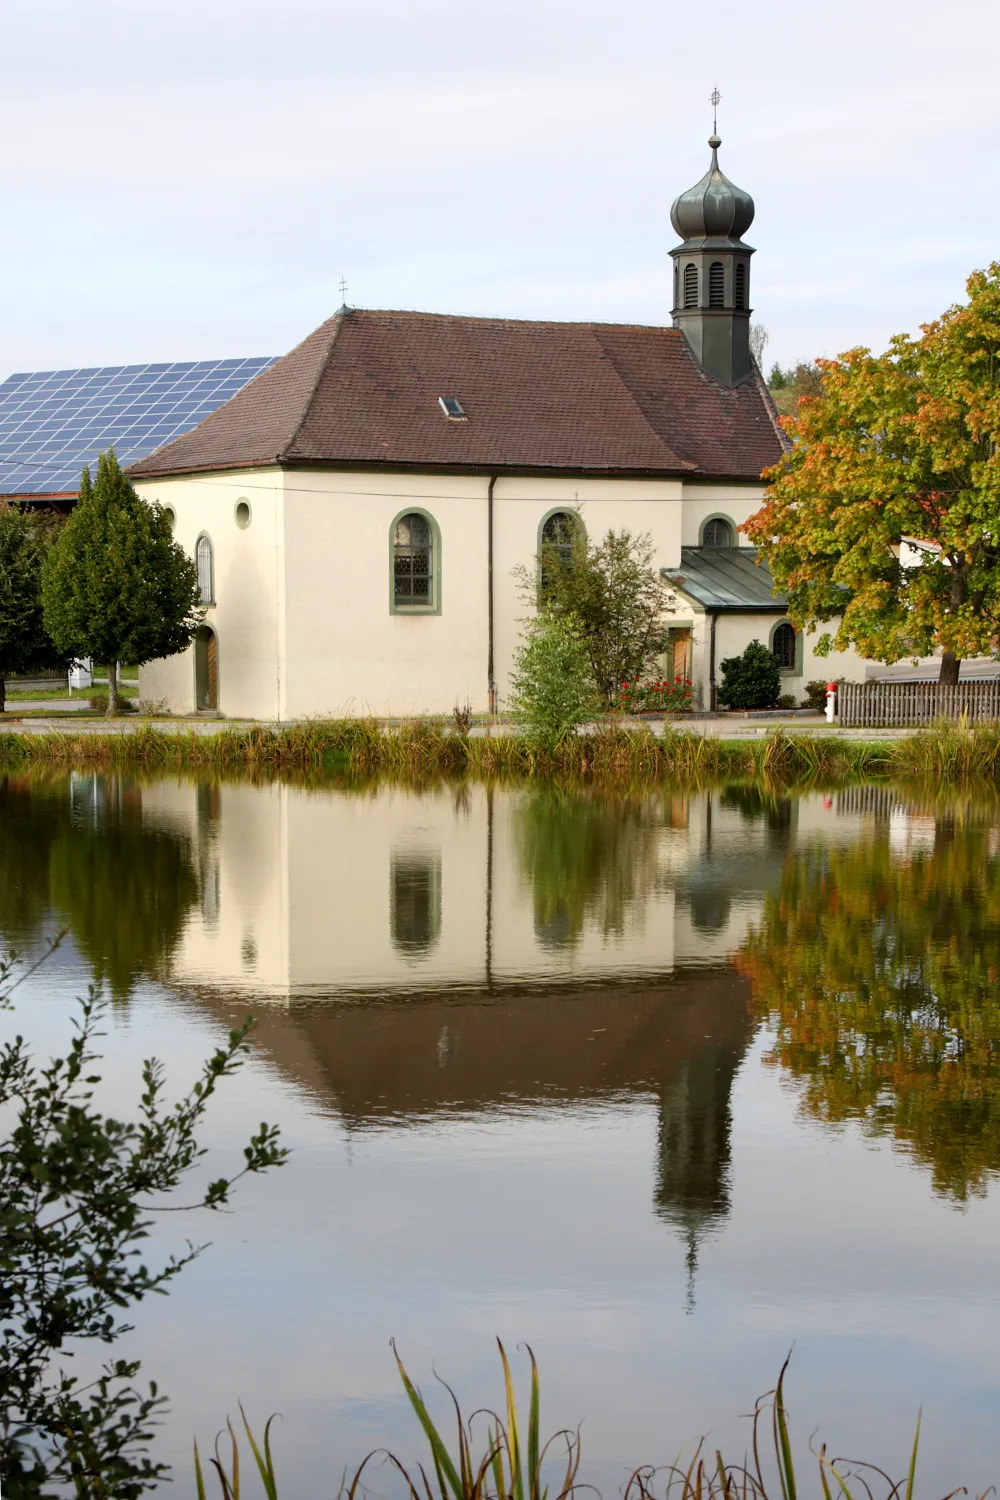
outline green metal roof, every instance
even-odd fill
[[[707,611],[718,612],[759,612],[780,613],[786,609],[787,600],[775,591],[766,563],[757,561],[757,549],[748,547],[726,548],[686,547],[681,550],[681,564],[679,568],[661,570],[665,579]]]

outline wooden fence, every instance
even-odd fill
[[[921,682],[884,682],[842,683],[838,691],[837,713],[840,724],[847,727],[899,727],[928,725],[940,718],[956,720],[964,715],[973,723],[1000,721],[1000,679],[962,682],[955,685]]]

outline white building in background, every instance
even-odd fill
[[[502,708],[524,613],[514,568],[531,565],[543,540],[567,544],[575,527],[598,540],[611,528],[647,533],[677,593],[664,674],[691,676],[699,703],[710,706],[722,661],[756,638],[772,646],[793,693],[832,670],[792,628],[738,528],[761,506],[761,471],[780,457],[785,440],[749,346],[751,248],[741,239],[755,216],[752,200],[720,172],[714,135],[711,165],[701,181],[675,201],[673,327],[516,321],[344,308],[192,430],[131,467],[141,495],[173,512],[177,539],[197,558],[207,618],[191,651],[141,670],[141,695],[181,713],[197,710],[278,722],[319,715],[448,713],[457,704]],[[848,654],[836,658],[837,675],[864,677],[864,662]]]

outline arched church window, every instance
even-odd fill
[[[402,515],[395,523],[393,539],[393,590],[394,604],[398,607],[433,607],[435,600],[435,566],[433,530],[429,519],[418,512]]]
[[[695,308],[698,304],[698,271],[695,263],[689,261],[684,270],[684,308]]]
[[[541,583],[543,592],[555,572],[566,573],[572,568],[575,548],[583,537],[583,525],[578,515],[571,511],[557,511],[548,516],[542,525],[539,538],[539,548],[541,563]]]
[[[722,262],[717,261],[710,264],[709,272],[709,306],[719,308],[724,307],[724,268]]]
[[[196,565],[200,602],[204,605],[214,604],[214,564],[212,543],[209,537],[204,534],[199,537],[196,547]]]
[[[793,672],[796,666],[797,644],[795,630],[789,622],[783,621],[776,626],[772,634],[771,649],[782,671]]]
[[[707,548],[725,549],[731,548],[735,545],[733,528],[729,522],[722,518],[712,518],[705,523],[702,536],[702,545]]]
[[[735,269],[734,294],[734,304],[737,309],[744,309],[746,305],[746,263],[737,263]]]
[[[560,511],[552,514],[544,522],[541,539],[544,547],[553,549],[561,566],[568,569],[572,563],[574,546],[578,537],[581,523],[572,512]]]

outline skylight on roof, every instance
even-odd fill
[[[443,412],[449,419],[456,420],[466,419],[466,413],[457,398],[450,396],[439,396],[439,404]]]

